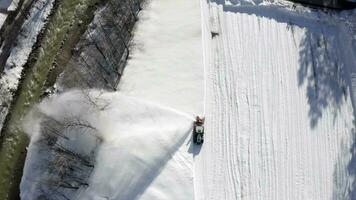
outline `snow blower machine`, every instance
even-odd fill
[[[204,123],[205,119],[203,116],[202,118],[198,116],[197,115],[195,122],[194,121],[193,138],[193,142],[198,145],[201,145],[204,141]]]

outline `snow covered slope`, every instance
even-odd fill
[[[197,114],[203,113],[204,89],[204,73],[202,59],[200,7],[199,0],[152,0],[149,4],[142,12],[135,31],[133,41],[134,45],[130,57],[119,86],[119,91],[125,94],[164,105],[184,112],[192,118]],[[187,200],[194,199],[194,192],[193,155],[199,151],[191,146],[190,137],[187,137],[183,144],[167,163],[159,174],[147,188],[140,198],[142,200]]]
[[[203,113],[204,89],[204,78],[203,61],[201,41],[201,32],[200,5],[198,0],[155,0],[150,2],[148,6],[142,12],[134,35],[132,52],[119,86],[119,91],[125,94],[171,107],[186,113],[193,118],[195,114]],[[167,163],[160,173],[142,195],[140,200],[149,200],[153,199],[158,200],[185,200],[194,199],[193,160],[193,155],[198,151],[191,146],[190,137],[187,137],[183,144]]]
[[[30,119],[26,126],[27,133],[38,137],[32,136],[21,186],[21,195],[23,199],[37,199],[42,196],[63,199],[73,199],[158,200],[194,200],[194,190],[193,157],[198,150],[191,145],[190,138],[194,115],[203,112],[204,92],[204,73],[202,59],[200,8],[198,0],[176,0],[172,1],[162,0],[154,0],[149,2],[142,12],[134,34],[131,56],[119,86],[119,92],[111,93],[92,91],[85,92],[73,91],[56,95],[43,101],[37,108],[40,117],[27,117]],[[89,181],[80,177],[75,179],[71,185],[75,185],[75,181],[79,179],[87,185],[74,190],[63,187],[53,189],[52,184],[45,184],[52,181],[57,172],[53,171],[50,163],[56,163],[56,157],[49,153],[41,142],[46,140],[40,139],[41,134],[46,136],[45,127],[39,129],[43,114],[60,122],[77,118],[85,121],[96,130],[103,141],[98,150],[95,164]],[[73,134],[68,134],[69,140],[65,140],[64,145],[71,147],[86,148],[85,140],[80,140]],[[80,170],[84,175],[92,172]],[[79,132],[69,128],[69,132]],[[60,129],[66,134],[68,129]]]
[[[353,108],[350,93],[352,89],[349,73],[356,65],[352,37],[353,33],[347,32],[336,14],[329,15],[307,9],[293,10],[287,6],[263,5],[258,6],[238,1],[202,0],[205,61],[207,72],[206,141],[195,161],[195,180],[197,199],[212,200],[231,199],[302,199],[353,199],[355,191],[355,136]]]
[[[194,115],[203,112],[204,78],[201,37],[201,31],[200,8],[199,0],[152,0],[141,13],[133,39],[133,45],[128,63],[125,70],[119,86],[120,92],[147,100],[160,103]]]
[[[28,153],[21,185],[21,198],[28,200],[45,198],[56,199],[80,199],[94,200],[105,199],[126,200],[143,199],[141,196],[161,172],[167,162],[182,144],[191,131],[191,120],[183,113],[154,104],[127,97],[117,93],[106,93],[95,91],[86,92],[80,91],[71,91],[60,95],[55,95],[45,100],[32,111],[25,126],[25,130],[31,137],[31,142]],[[68,167],[61,170],[61,179],[57,177],[58,162],[61,157],[61,153],[55,150],[59,145],[62,149],[66,149],[90,161],[91,152],[97,148],[99,137],[102,142],[96,153],[94,168],[83,167],[83,165],[74,165],[78,160],[70,159],[66,162]],[[64,133],[65,137],[58,137],[54,146],[49,144],[47,134],[46,119],[55,119],[57,124],[71,124],[62,129],[56,129],[54,125],[50,130],[57,130],[57,135]],[[162,199],[172,199],[172,194],[175,199],[189,199],[190,193],[180,189],[184,186],[179,183],[170,188],[173,193],[167,194],[154,194]],[[83,131],[83,126],[76,126],[75,123],[86,124],[92,131]],[[167,180],[173,179],[175,174],[168,174]],[[88,181],[85,175],[93,170]],[[175,180],[182,180],[178,175]],[[67,188],[66,183],[72,187]],[[81,184],[77,184],[78,179]],[[65,178],[69,176],[69,180]]]

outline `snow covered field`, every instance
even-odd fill
[[[130,58],[118,89],[120,93],[102,93],[98,102],[109,104],[99,113],[92,112],[78,92],[71,92],[51,98],[40,105],[39,109],[54,117],[58,113],[83,116],[96,127],[104,142],[98,153],[97,162],[88,187],[76,194],[77,199],[92,199],[189,200],[282,199],[321,199],[356,199],[355,180],[356,172],[354,112],[356,89],[355,25],[355,11],[325,13],[284,2],[203,0],[199,1],[183,0],[152,0],[141,14],[134,36]],[[205,112],[206,120],[205,142],[201,149],[192,145],[189,137],[193,116]],[[22,195],[33,194],[33,188],[22,188]],[[30,175],[25,186],[33,182]]]
[[[36,199],[42,195],[48,195],[51,190],[51,184],[42,184],[46,181],[53,184],[53,179],[50,175],[50,162],[55,163],[55,156],[51,153],[43,153],[45,148],[38,136],[42,113],[59,121],[77,116],[86,121],[97,130],[103,142],[98,151],[94,170],[89,181],[89,187],[82,187],[77,191],[73,190],[59,189],[54,192],[54,197],[63,198],[57,194],[65,194],[68,199],[101,199],[132,200],[136,199],[145,200],[185,200],[194,199],[194,190],[193,157],[198,150],[191,145],[190,138],[194,115],[203,113],[204,89],[204,76],[201,37],[200,5],[198,0],[194,1],[187,0],[177,1],[156,0],[149,3],[141,13],[134,35],[131,56],[118,89],[119,93],[104,93],[97,95],[98,91],[91,91],[89,96],[94,96],[99,104],[107,104],[103,110],[97,111],[85,97],[78,91],[74,91],[55,96],[41,103],[37,108],[41,115],[31,119],[26,126],[27,133],[32,136],[21,186],[21,197],[28,199]],[[77,148],[87,148],[81,143],[75,143],[79,140],[75,135],[71,135],[64,131],[71,140],[58,143],[70,149]]]
[[[125,70],[118,89],[124,94],[170,107],[185,113],[193,119],[195,115],[203,113],[204,89],[204,75],[201,38],[201,30],[200,5],[198,0],[172,0],[153,0],[141,14],[134,36],[133,42],[134,44],[132,53]],[[143,194],[140,199],[147,200],[155,199],[156,200],[185,200],[194,199],[194,190],[193,157],[199,150],[191,146],[190,135],[177,151],[171,155],[172,157],[168,162],[163,164],[164,167]],[[172,141],[172,146],[176,143]]]
[[[162,104],[188,113],[193,115],[203,112],[204,78],[201,37],[201,32],[200,7],[199,0],[168,0],[154,0],[149,3],[147,7],[141,13],[133,39],[133,48],[121,82],[118,89],[122,92],[128,95],[138,97],[149,101],[158,102]]]
[[[347,32],[337,14],[326,14],[298,7],[296,11],[287,6],[263,5],[258,6],[238,1],[217,1],[211,0],[208,4],[202,0],[205,59],[207,71],[206,142],[195,162],[195,180],[197,199],[314,199],[356,199],[354,182],[355,176],[355,136],[353,108],[351,94],[352,90],[350,74],[356,65],[352,37],[355,33]],[[213,38],[211,32],[216,32]]]

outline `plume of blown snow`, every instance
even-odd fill
[[[41,147],[35,142],[41,134],[41,116],[49,116],[59,121],[65,121],[69,119],[80,119],[87,122],[97,130],[98,137],[102,138],[102,142],[96,153],[96,162],[87,187],[81,187],[70,197],[80,199],[114,199],[118,200],[137,199],[152,182],[172,156],[182,144],[191,131],[192,120],[183,113],[151,103],[142,101],[116,93],[97,91],[83,91],[75,90],[48,98],[38,105],[27,118],[27,122],[24,126],[26,131],[31,137],[31,142],[21,184],[21,197],[28,199],[35,199],[39,196],[40,188],[34,181],[40,181],[46,177],[33,177],[41,173],[47,166],[38,167],[37,161],[41,161],[38,151]],[[86,144],[77,138],[72,138],[71,143],[85,148]],[[178,195],[177,199],[185,198]]]

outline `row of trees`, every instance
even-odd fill
[[[116,90],[117,85],[123,72],[124,67],[130,54],[130,40],[132,37],[132,30],[136,21],[138,20],[138,14],[143,5],[143,0],[110,0],[90,25],[85,37],[80,43],[74,51],[74,55],[70,63],[69,72],[66,76],[68,76],[70,80],[74,78],[77,80],[63,81],[67,83],[71,83],[70,87],[78,87],[77,83],[82,87],[96,88],[98,87],[112,90]]]
[[[65,114],[65,117],[53,116],[41,113],[41,119],[40,128],[41,134],[39,140],[34,144],[42,150],[38,152],[40,158],[46,158],[46,160],[41,162],[44,171],[43,176],[38,178],[41,183],[37,189],[41,191],[39,199],[72,199],[78,189],[86,189],[89,185],[89,179],[95,167],[97,151],[103,140],[96,127],[87,119],[85,115],[77,115]],[[100,92],[96,97],[83,90],[80,98],[87,108],[96,113],[106,110],[110,103],[102,99]],[[82,145],[77,144],[81,140],[87,142]]]
[[[49,175],[40,181],[44,181],[43,187],[45,187],[44,191],[55,192],[59,193],[49,195],[54,198],[57,195],[61,194],[60,196],[68,194],[82,187],[87,187],[89,178],[95,165],[95,157],[97,149],[102,140],[98,135],[96,128],[86,121],[79,118],[69,118],[62,121],[59,121],[49,116],[44,116],[41,127],[41,138],[37,145],[41,145],[41,147],[50,150],[44,153],[49,155],[47,162],[48,168],[47,174]],[[87,154],[77,150],[70,140],[80,135],[81,139],[89,137],[96,141],[96,145],[89,148]]]

